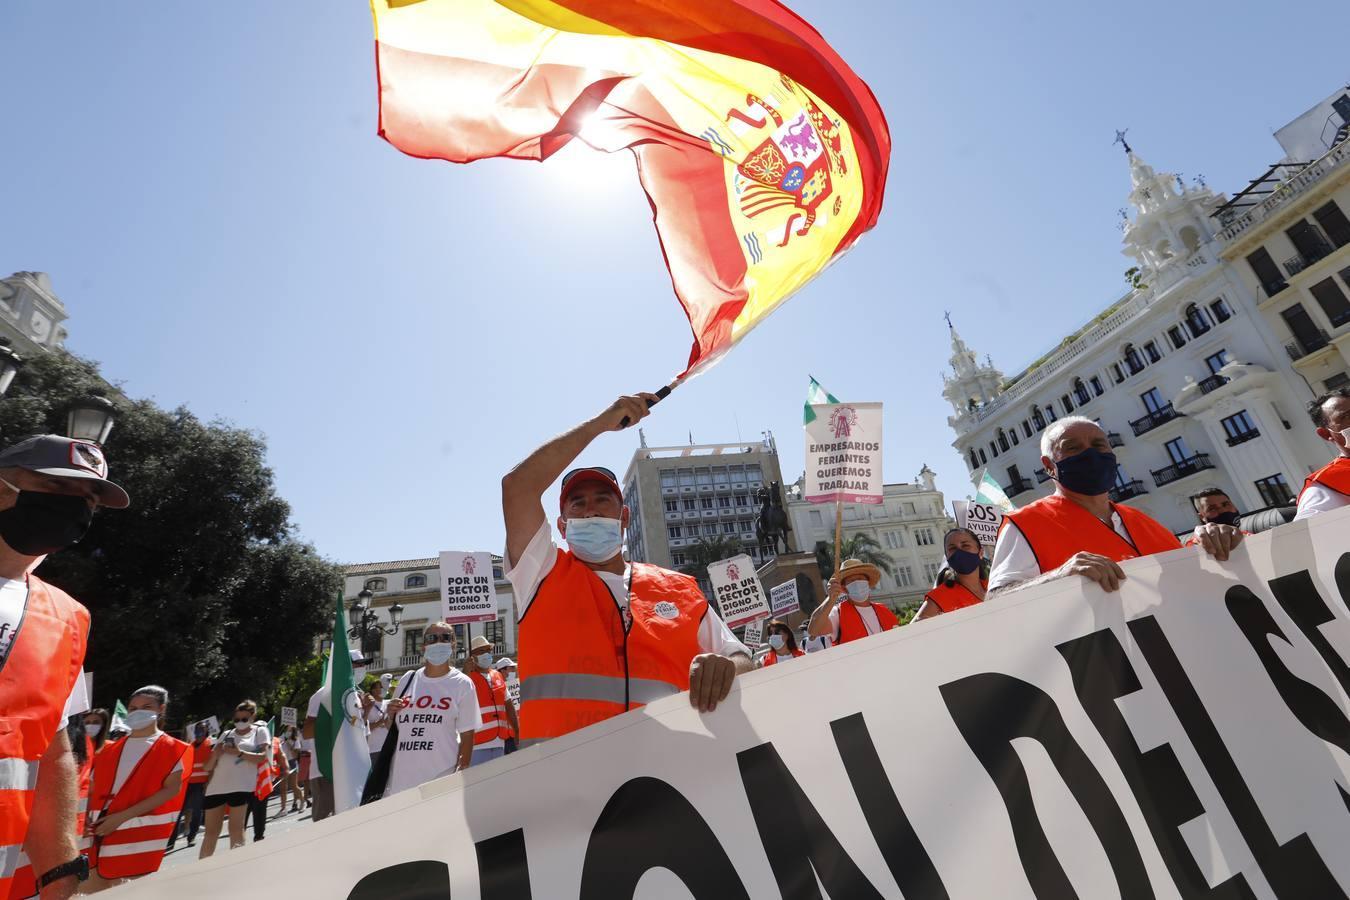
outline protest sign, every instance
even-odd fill
[[[806,445],[805,485],[804,496],[810,502],[881,503],[883,494],[882,463],[882,404],[877,402],[812,405],[816,418],[804,426]]]
[[[794,579],[775,586],[770,589],[770,600],[771,614],[775,617],[782,617],[798,610],[799,606],[797,583]]]
[[[298,724],[298,712],[296,708],[288,707],[281,708],[281,723],[285,726],[292,726]]]
[[[726,625],[730,628],[738,627],[754,620],[767,617],[770,613],[768,601],[749,555],[742,554],[708,565],[708,571],[716,602]]]
[[[497,604],[491,554],[486,552],[469,552],[441,551],[440,556],[440,585],[443,621],[451,624],[495,621],[497,617]]]
[[[1192,547],[1121,563],[1129,576],[1115,593],[1074,576],[738,677],[728,698],[703,715],[679,695],[271,840],[118,887],[129,900],[211,900],[234,895],[241,883],[275,884],[304,871],[306,895],[361,900],[407,895],[447,897],[736,898],[817,896],[836,898],[988,898],[1229,896],[1307,898],[1342,897],[1350,885],[1350,824],[1343,798],[1350,776],[1346,690],[1350,624],[1350,508],[1247,538],[1223,564]]]
[[[758,619],[747,624],[743,633],[742,642],[753,651],[755,649],[763,643],[763,635],[764,619]]]
[[[209,736],[214,736],[219,735],[221,730],[219,720],[215,715],[211,717],[188,724],[185,730],[185,739],[189,741],[193,741],[198,727],[204,728],[204,733]]]
[[[518,674],[514,673],[506,677],[507,694],[509,699],[518,704],[520,701],[520,684]]]
[[[976,535],[982,547],[990,552],[994,547],[1004,514],[995,504],[953,500],[953,507],[957,526],[968,529]]]

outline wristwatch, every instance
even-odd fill
[[[39,891],[51,883],[69,876],[74,875],[80,883],[87,880],[89,876],[89,862],[87,857],[81,855],[49,870],[40,877],[37,882],[37,887]]]

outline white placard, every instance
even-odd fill
[[[684,695],[662,698],[631,712],[286,834],[116,887],[127,900],[214,900],[238,895],[240,884],[294,885],[302,872],[304,896],[366,900],[397,896],[510,897],[527,895],[610,899],[799,897],[805,883],[829,898],[1180,897],[1229,882],[1228,893],[1267,898],[1339,898],[1350,884],[1350,820],[1337,785],[1350,784],[1350,758],[1336,747],[1347,712],[1335,672],[1344,670],[1350,614],[1336,576],[1349,564],[1350,508],[1249,536],[1225,564],[1194,547],[1120,563],[1129,576],[1115,593],[1073,576],[737,677],[715,712],[700,714]]]
[[[513,673],[506,677],[507,694],[509,699],[519,705],[520,700],[520,684],[518,674]]]
[[[288,707],[282,707],[281,712],[281,724],[285,726],[293,726],[298,724],[298,712],[296,708]]]
[[[195,732],[198,726],[203,726],[205,730],[205,735],[214,737],[220,734],[220,724],[217,716],[212,716],[208,718],[191,723],[185,728],[186,741],[192,742],[195,738]]]
[[[766,595],[749,556],[742,554],[709,565],[708,570],[716,602],[726,625],[733,628],[770,615],[770,609]]]
[[[1001,526],[1004,514],[997,506],[991,504],[954,500],[953,505],[957,526],[969,529],[979,538],[981,546],[991,554],[996,542],[997,536]]]
[[[486,552],[441,551],[439,573],[443,621],[452,624],[494,621],[497,617],[497,602],[491,555]]]
[[[758,619],[746,624],[742,640],[744,644],[753,651],[763,643],[763,634],[765,619]]]
[[[782,617],[799,610],[799,601],[797,584],[795,578],[770,588],[770,604],[772,617]]]
[[[882,404],[878,402],[811,405],[817,418],[805,426],[805,500],[816,503],[832,502],[879,504],[883,499],[882,452]]]

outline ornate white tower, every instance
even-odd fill
[[[981,366],[975,352],[968,347],[952,325],[948,315],[952,352],[950,360],[952,375],[943,374],[943,395],[952,404],[955,415],[949,418],[949,422],[960,434],[964,429],[962,422],[969,414],[983,405],[992,401],[999,395],[1004,378],[1002,374],[986,356],[986,363]]]
[[[1124,219],[1122,254],[1135,259],[1143,284],[1155,286],[1160,272],[1168,268],[1176,277],[1162,279],[1169,283],[1185,274],[1180,267],[1168,265],[1173,262],[1189,260],[1206,244],[1213,240],[1215,223],[1210,214],[1222,200],[1198,178],[1193,186],[1187,187],[1178,175],[1165,172],[1159,173],[1137,156],[1123,139],[1130,173],[1131,189],[1128,199],[1135,212],[1134,219],[1130,219],[1126,210],[1120,210]]]

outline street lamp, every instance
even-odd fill
[[[101,445],[105,443],[115,421],[115,406],[106,397],[91,395],[72,404],[68,409],[66,435],[72,439],[88,441]]]
[[[368,589],[363,589],[352,602],[348,610],[349,627],[348,636],[355,639],[369,632],[380,632],[387,635],[394,635],[400,630],[402,613],[404,609],[401,604],[395,603],[389,609],[390,624],[387,628],[380,623],[378,613],[369,607],[374,594]]]
[[[0,346],[0,395],[5,394],[13,381],[22,363],[22,359],[9,345],[6,339]]]

